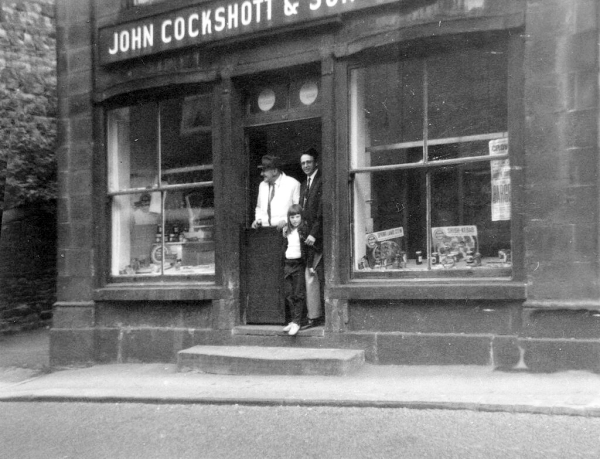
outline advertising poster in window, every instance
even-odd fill
[[[432,227],[432,242],[433,248],[432,253],[439,257],[440,263],[444,264],[444,260],[451,259],[455,262],[463,260],[472,262],[473,257],[475,253],[479,252],[477,227],[472,225],[460,226],[436,227]]]
[[[361,262],[358,269],[371,268],[398,268],[405,267],[406,261],[403,253],[400,248],[400,238],[404,236],[404,232],[402,227],[401,227],[366,234],[366,257]]]
[[[510,220],[511,216],[511,191],[510,164],[508,159],[491,161],[491,173],[492,221]],[[490,155],[500,155],[508,153],[508,138],[503,138],[490,141],[489,146]]]

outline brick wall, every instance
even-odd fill
[[[27,198],[40,191],[41,186],[34,170],[48,166],[51,170],[56,139],[56,52],[54,0],[5,0],[0,2],[0,166],[3,170],[0,174],[0,209],[3,209],[0,239],[0,332],[37,326],[47,320],[55,298],[56,270],[56,239],[55,218],[50,199],[42,206],[35,204],[36,198]],[[18,192],[10,184],[16,168],[27,169],[29,165],[17,164],[18,161],[31,161],[31,170],[21,178],[32,186]],[[26,155],[19,155],[14,152],[23,145],[31,152]]]

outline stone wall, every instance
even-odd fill
[[[525,142],[525,166],[527,175],[525,229],[529,306],[545,308],[569,305],[573,307],[597,307],[600,296],[598,253],[598,86],[598,2],[594,0],[530,0],[528,4],[526,46],[525,51],[526,75],[524,98],[526,131]]]
[[[36,327],[49,321],[51,308],[55,300],[56,280],[56,226],[53,205],[54,153],[56,142],[56,42],[54,0],[0,1],[0,169],[0,209],[2,217],[2,228],[0,234],[0,332]]]

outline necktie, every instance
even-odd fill
[[[308,199],[308,196],[310,188],[311,179],[309,176],[307,179],[307,184],[304,196],[303,203],[303,207],[305,207]]]
[[[271,183],[269,186],[269,193],[268,204],[267,208],[268,220],[269,226],[271,226],[271,202],[273,198],[275,190],[274,186]]]

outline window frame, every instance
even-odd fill
[[[104,117],[103,129],[106,144],[103,153],[107,166],[105,170],[104,189],[106,216],[105,226],[107,230],[106,247],[107,256],[106,261],[106,280],[109,284],[122,285],[129,284],[134,285],[143,283],[162,284],[173,286],[190,281],[194,282],[197,290],[201,291],[214,284],[217,278],[218,268],[215,255],[215,267],[213,273],[206,273],[164,274],[164,264],[161,263],[161,270],[159,274],[116,275],[112,273],[113,253],[114,246],[112,202],[114,197],[140,194],[145,193],[161,193],[161,212],[160,217],[162,234],[164,235],[166,221],[164,192],[194,190],[206,188],[212,188],[215,194],[215,181],[214,172],[216,160],[215,155],[217,146],[214,132],[217,115],[215,111],[215,95],[214,88],[210,86],[193,86],[180,87],[179,90],[167,91],[160,90],[151,95],[145,92],[138,94],[128,94],[106,104],[103,111]],[[110,112],[138,105],[151,104],[156,104],[157,129],[155,157],[158,177],[180,168],[163,169],[161,152],[162,151],[160,113],[161,102],[180,98],[184,99],[198,96],[210,96],[211,112],[211,125],[210,130],[212,150],[212,161],[210,165],[191,166],[196,170],[213,170],[212,180],[179,184],[159,184],[155,183],[150,187],[140,187],[111,190],[110,143]],[[106,287],[100,291],[100,297],[104,298],[108,291],[108,297],[112,298],[114,292]],[[162,237],[161,242],[162,250],[165,250],[166,237]],[[151,292],[149,296],[156,296],[156,292]],[[215,246],[214,251],[216,256],[216,242],[213,236]],[[117,297],[120,297],[119,290],[117,286]],[[204,126],[201,131],[208,133]],[[197,297],[198,293],[194,293],[192,297]]]
[[[340,109],[344,111],[348,139],[345,148],[347,152],[346,163],[342,169],[347,173],[344,185],[347,198],[346,214],[348,223],[345,230],[346,247],[340,246],[339,283],[333,286],[334,293],[344,291],[343,285],[372,285],[379,280],[388,282],[399,281],[401,286],[407,283],[426,281],[432,287],[436,281],[446,285],[466,280],[487,284],[491,282],[495,284],[521,280],[523,275],[522,263],[523,257],[521,249],[522,241],[521,218],[517,211],[522,181],[521,175],[522,167],[517,151],[521,137],[519,120],[523,115],[522,107],[514,103],[514,97],[522,92],[522,41],[520,36],[512,31],[488,32],[462,34],[457,40],[479,37],[492,45],[494,37],[505,41],[505,49],[508,54],[506,64],[507,79],[506,94],[507,100],[506,131],[455,137],[428,139],[425,131],[422,140],[402,142],[380,146],[371,146],[364,150],[371,152],[418,147],[423,148],[423,162],[359,167],[353,165],[352,139],[352,71],[383,61],[374,59],[372,55],[358,55],[339,65],[337,70],[344,73],[345,94],[346,98]],[[477,270],[464,269],[450,270],[429,270],[381,271],[362,272],[356,269],[357,264],[355,249],[354,180],[357,175],[375,172],[406,170],[423,170],[434,173],[437,168],[477,163],[489,163],[506,159],[510,160],[512,185],[510,230],[511,248],[513,253],[512,266],[503,269]],[[441,160],[428,160],[428,146],[480,140],[490,140],[505,137],[509,139],[509,154],[487,155]],[[413,57],[410,46],[416,44],[416,48],[425,49],[428,42],[435,46],[446,46],[443,39],[422,39],[415,42],[388,47],[381,53],[389,63],[397,59],[399,49],[407,56]],[[427,173],[427,247],[431,247],[431,177]],[[435,56],[435,52],[418,52],[421,57]],[[427,126],[427,109],[423,111],[424,125]],[[347,292],[340,295],[346,296]]]

